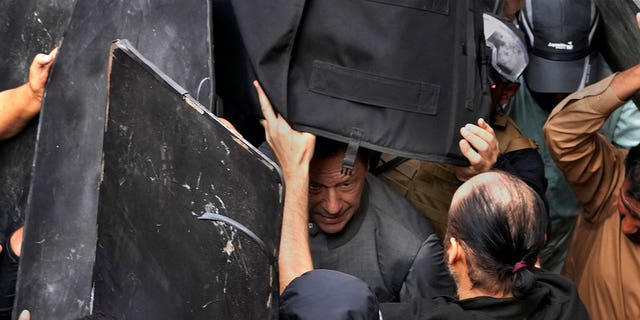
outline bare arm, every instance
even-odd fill
[[[636,92],[640,90],[640,64],[630,68],[617,74],[613,80],[610,85],[617,97],[621,100],[627,100],[631,98]]]
[[[280,243],[279,268],[280,294],[291,281],[304,273],[313,269],[313,265],[309,248],[308,231],[308,202],[309,164],[313,154],[315,139],[314,135],[293,130],[282,116],[275,114],[269,100],[256,80],[254,84],[258,93],[263,115],[266,119],[261,121],[264,127],[267,141],[276,155],[284,176],[286,190]]]
[[[52,50],[50,54],[37,54],[30,67],[28,82],[16,88],[0,92],[0,141],[14,136],[21,131],[31,118],[32,119],[39,112],[49,71],[57,52],[57,48]]]

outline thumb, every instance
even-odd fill
[[[20,314],[18,320],[30,320],[30,312],[27,310],[23,310]]]
[[[52,61],[53,57],[51,55],[43,54],[38,54],[35,59],[38,65],[43,66],[41,65],[45,65]]]

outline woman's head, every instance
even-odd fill
[[[539,253],[544,245],[546,225],[546,213],[544,203],[535,192],[522,181],[504,172],[488,172],[474,177],[461,186],[455,194],[450,208],[447,232],[445,238],[445,247],[449,255],[453,241],[464,252],[465,269],[453,268],[453,276],[458,280],[463,277],[468,280],[471,289],[480,290],[487,295],[523,297],[535,286],[535,278],[532,272]],[[465,270],[465,274],[456,274],[456,270]]]

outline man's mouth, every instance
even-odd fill
[[[343,214],[333,215],[326,215],[318,213],[316,216],[317,219],[318,217],[321,223],[330,224],[334,224],[339,223],[342,219]]]

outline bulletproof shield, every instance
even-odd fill
[[[488,115],[490,100],[486,75],[486,53],[482,30],[482,2],[441,0],[423,1],[355,0],[305,0],[289,1],[231,0],[242,40],[251,66],[246,72],[255,72],[273,104],[295,128],[370,149],[405,157],[462,164],[466,163],[459,150],[460,127]],[[255,101],[252,108],[259,110]]]
[[[5,0],[0,2],[0,61],[0,91],[17,87],[27,81],[31,62],[36,54],[42,52],[48,52],[61,43],[63,33],[70,19],[76,0],[53,0],[49,1],[37,0]],[[0,201],[0,240],[24,223],[24,213],[26,205],[36,140],[37,122],[37,116],[20,134],[8,140],[0,142]]]
[[[604,38],[602,51],[603,55],[611,67],[615,71],[621,71],[636,65],[640,60],[640,31],[635,19],[635,15],[640,9],[640,1],[635,0],[611,1],[595,0],[602,17]],[[636,94],[633,98],[634,103],[640,108],[640,95]]]
[[[110,44],[116,38],[129,38],[136,47],[208,108],[210,103],[212,76],[211,57],[210,12],[207,0],[170,1],[118,0],[88,0],[77,2],[50,78],[40,117],[38,140],[36,148],[33,173],[26,212],[25,233],[16,297],[16,310],[31,309],[34,318],[71,319],[89,314],[91,304],[92,280],[97,236],[97,222],[102,155],[102,147],[107,97],[107,78]]]
[[[213,319],[277,319],[278,284],[275,261],[279,238],[282,204],[280,176],[276,166],[254,148],[228,130],[180,87],[150,64],[125,42],[119,41],[114,46],[109,84],[109,98],[104,145],[103,172],[99,204],[97,256],[94,271],[94,310],[123,319]]]

